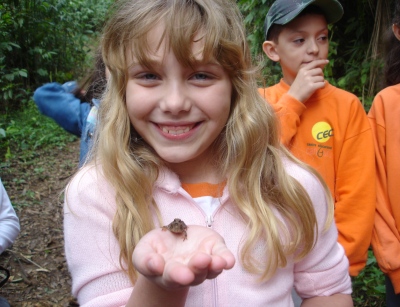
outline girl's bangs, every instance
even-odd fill
[[[154,27],[155,24],[159,23],[163,24],[165,28],[160,40],[157,44],[158,48],[165,43],[167,49],[172,50],[179,62],[184,66],[193,67],[200,62],[218,61],[218,51],[221,46],[222,38],[220,34],[224,32],[220,30],[220,25],[216,24],[212,24],[202,8],[197,5],[193,4],[180,7],[170,7],[169,11],[162,14],[156,19],[152,18],[152,20],[143,25],[141,31],[142,35],[138,37],[131,37],[127,46],[127,54],[130,54],[132,58],[128,60],[128,64],[133,57],[136,63],[151,68],[151,56],[156,51],[151,49],[148,42],[149,33]],[[192,49],[193,43],[202,40],[203,46],[200,54],[194,54]]]

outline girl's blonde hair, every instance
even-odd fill
[[[112,74],[99,111],[99,125],[93,152],[96,161],[101,167],[116,191],[117,210],[113,222],[113,229],[121,248],[120,261],[134,284],[137,275],[132,263],[132,253],[140,238],[155,227],[152,217],[156,213],[160,224],[161,219],[152,195],[153,186],[163,162],[149,145],[143,141],[130,123],[125,102],[125,94],[128,77],[128,68],[133,58],[145,67],[151,65],[148,56],[151,52],[146,36],[154,26],[161,22],[165,25],[164,40],[180,62],[191,67],[195,62],[191,47],[196,34],[201,33],[204,42],[203,61],[216,60],[229,75],[233,86],[231,113],[224,129],[212,145],[215,152],[212,163],[228,178],[227,184],[233,201],[237,206],[248,225],[248,238],[241,250],[241,262],[247,270],[261,274],[261,279],[267,279],[273,275],[277,268],[286,266],[288,254],[300,259],[310,252],[316,239],[316,218],[310,198],[298,181],[287,175],[281,157],[296,160],[280,146],[277,129],[278,125],[272,110],[259,95],[241,16],[235,2],[230,0],[128,0],[119,2],[105,28],[102,40],[102,49],[104,61]],[[259,239],[264,239],[269,261],[260,265],[252,255],[252,250]],[[284,223],[278,218],[276,212],[283,218]],[[331,214],[327,224],[332,220]]]

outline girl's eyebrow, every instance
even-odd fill
[[[147,63],[142,63],[135,61],[134,61],[129,65],[128,70],[129,71],[133,70],[132,69],[140,67],[140,68],[151,69],[156,69],[160,67],[162,67],[162,60],[151,59],[147,58],[145,62]],[[215,58],[211,58],[210,60],[206,62],[206,61],[194,59],[191,64],[192,68],[195,68],[199,66],[204,66],[208,65],[215,66],[221,66]]]
[[[133,61],[128,67],[128,71],[133,70],[131,69],[136,68],[138,67],[150,69],[150,68],[154,68],[162,66],[162,61],[147,58],[145,61],[145,63],[141,63],[137,61]]]

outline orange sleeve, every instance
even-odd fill
[[[300,117],[303,112],[307,107],[302,103],[290,95],[286,93],[280,96],[274,88],[273,86],[269,88],[261,88],[258,90],[261,95],[273,108],[279,119],[280,124],[281,142],[283,144],[288,148],[292,139],[297,133],[300,122]]]

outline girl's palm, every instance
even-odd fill
[[[162,231],[161,228],[152,230],[141,239],[135,249],[133,255],[133,264],[139,273],[152,280],[160,286],[166,289],[177,289],[200,284],[206,279],[211,279],[216,277],[225,269],[231,269],[235,263],[235,259],[233,255],[226,246],[223,238],[216,232],[208,228],[195,225],[190,225],[187,230],[187,239],[183,241],[183,236],[179,234],[175,234],[169,231]]]

